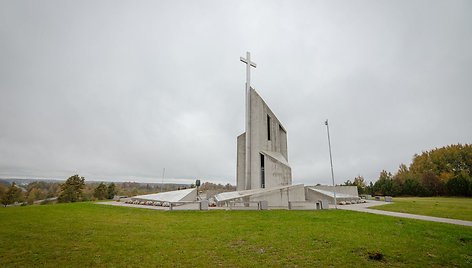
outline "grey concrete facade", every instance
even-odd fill
[[[237,179],[236,183],[238,192],[239,191],[246,190],[246,137],[246,133],[243,133],[237,137]]]
[[[291,169],[288,163],[287,132],[281,123],[265,102],[253,88],[250,88],[249,100],[250,106],[248,119],[250,133],[244,133],[238,136],[237,141],[237,190],[239,191],[288,185],[292,185],[292,180]],[[248,137],[245,135],[250,135],[250,145],[246,144]],[[249,166],[246,165],[248,157],[250,159]]]
[[[292,174],[288,159],[287,131],[283,125],[254,88],[250,87],[250,67],[256,67],[255,63],[251,61],[249,51],[244,58],[239,59],[246,64],[246,131],[237,137],[237,191],[222,193],[215,196],[219,204],[237,200],[247,206],[253,201],[267,201],[269,207],[291,207],[292,202],[306,202],[305,194],[309,192],[311,199],[319,199],[330,195],[326,191],[320,190],[307,189],[302,185],[292,185]]]
[[[320,185],[318,186],[305,186],[305,197],[307,201],[312,201],[327,200],[330,204],[334,204],[333,186]],[[335,186],[336,194],[336,199],[338,203],[344,201],[344,202],[348,201],[350,202],[360,200],[358,193],[357,186]]]
[[[268,191],[264,193],[259,196],[255,195],[251,197],[251,201],[267,201],[270,207],[287,207],[289,202],[290,201],[294,201],[301,202],[305,201],[304,188],[303,183],[298,185],[294,185],[275,191]]]
[[[334,188],[336,192],[337,193],[352,196],[358,197],[358,190],[357,186],[344,186],[338,185]],[[313,188],[331,192],[333,192],[333,186],[329,185],[317,185],[315,186],[310,186]]]

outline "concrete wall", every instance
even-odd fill
[[[305,191],[303,185],[295,185],[288,188],[277,190],[276,191],[257,196],[253,196],[249,199],[252,201],[268,201],[268,205],[271,207],[288,207],[288,201],[305,201]]]
[[[180,200],[181,201],[196,201],[197,199],[197,188],[193,188],[195,189],[192,191],[187,195]]]
[[[333,187],[331,186],[309,186],[305,187],[305,196],[307,201],[311,201],[313,202],[321,200],[328,200],[329,204],[334,204],[334,197],[328,196],[310,189],[310,187],[331,192],[332,192]],[[336,186],[336,192],[350,195],[353,197],[345,198],[337,196],[337,202],[358,200],[359,198],[357,192],[357,187],[355,186]]]
[[[310,188],[305,188],[305,196],[307,201],[315,202],[321,200],[329,200],[327,201],[331,204],[334,204],[334,198],[332,198],[330,197],[317,192],[309,189]]]
[[[284,185],[292,185],[291,169],[290,167],[265,154],[265,174],[266,178],[265,182],[266,188],[274,187]],[[268,181],[267,177],[271,178]]]
[[[358,191],[357,186],[335,186],[335,189],[337,193],[341,193],[346,194],[353,196],[358,197]],[[333,186],[324,185],[321,185],[317,186],[309,186],[317,189],[333,192]]]
[[[265,182],[266,188],[274,186],[287,185],[292,183],[291,170],[288,164],[287,133],[279,120],[255,90],[251,88],[250,93],[250,127],[251,133],[245,135],[250,135],[251,142],[250,143],[250,166],[246,167],[242,157],[244,155],[245,160],[245,145],[240,139],[243,139],[241,135],[238,138],[237,183],[237,190],[247,189],[256,189],[261,188],[261,169],[260,165],[261,153],[263,151],[275,152],[280,153],[284,160],[283,162],[265,157]],[[250,168],[249,178],[241,179],[244,177],[246,168]],[[268,138],[268,128],[270,128],[270,141]],[[270,117],[270,125],[268,125],[267,115]]]
[[[280,143],[280,151],[281,153],[285,158],[288,161],[287,141],[287,134],[285,129],[280,125],[279,127]]]
[[[246,143],[246,139],[245,132],[237,137],[237,189],[238,191],[245,190],[245,163]]]

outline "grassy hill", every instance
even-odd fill
[[[206,211],[160,211],[109,206],[90,203],[77,203],[37,206],[0,208],[0,267],[148,267],[203,266],[207,267],[222,266],[226,267],[283,266],[369,266],[373,267],[410,266],[420,267],[429,266],[455,266],[470,267],[472,263],[472,228],[446,224],[404,219],[347,211]],[[383,255],[381,260],[374,259]]]

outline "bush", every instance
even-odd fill
[[[423,196],[425,192],[425,190],[423,187],[417,180],[413,179],[406,179],[403,185],[403,190],[402,194],[404,195],[413,196]]]
[[[470,196],[471,178],[464,172],[462,172],[455,176],[446,183],[446,187],[449,195],[458,196]]]

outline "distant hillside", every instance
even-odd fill
[[[15,178],[0,178],[0,184],[7,185],[11,185],[12,181],[13,182],[18,185],[25,186],[33,182],[44,181],[42,182],[51,183],[61,183],[65,181],[65,180],[44,179],[36,178],[29,178],[25,179]]]
[[[179,183],[163,183],[165,184],[158,183],[136,182],[132,181],[128,182],[118,181],[114,181],[92,180],[85,180],[86,184],[97,184],[101,182],[107,183],[124,184],[129,184],[143,186],[150,186],[150,188],[155,188],[158,186],[164,185],[164,187],[169,186],[169,188],[190,187],[191,184]],[[33,178],[0,178],[0,184],[7,185],[11,185],[12,182],[20,186],[25,186],[31,183],[36,182],[57,183],[61,183],[65,182],[65,179],[55,179]]]

